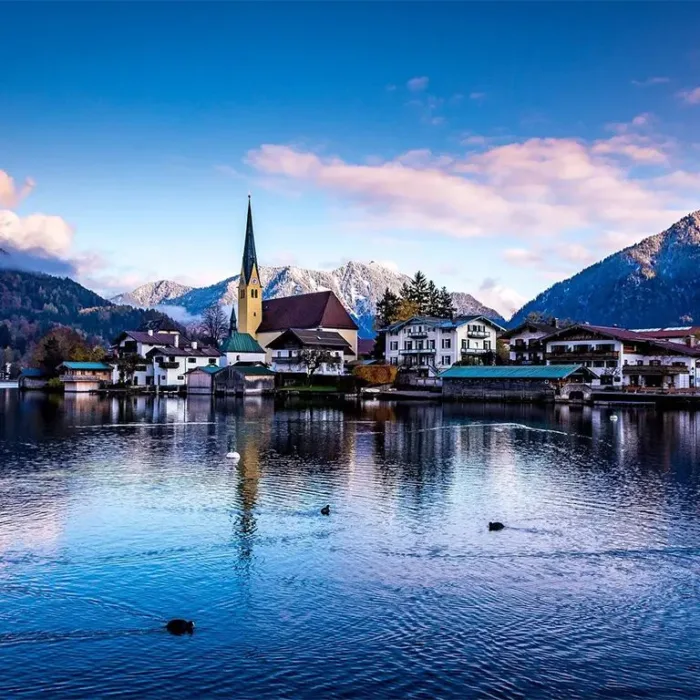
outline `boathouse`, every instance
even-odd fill
[[[273,393],[275,388],[275,372],[260,364],[240,364],[227,366],[213,376],[214,392],[218,394],[233,395],[257,395]]]
[[[113,366],[102,362],[90,362],[66,361],[57,367],[60,381],[64,384],[64,392],[74,392],[83,393],[96,391],[112,382]]]
[[[554,402],[562,387],[575,383],[584,384],[596,377],[589,369],[580,365],[536,365],[534,366],[454,366],[441,374],[443,397],[450,400],[522,402],[532,403],[539,402]]]

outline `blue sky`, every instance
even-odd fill
[[[470,292],[505,311],[600,257],[658,231],[700,205],[700,51],[697,47],[700,5],[692,3],[240,3],[53,3],[4,4],[0,67],[0,205],[5,207],[0,233],[4,246],[66,261],[81,281],[103,293],[114,293],[160,277],[203,285],[238,272],[245,224],[246,194],[252,192],[260,262],[329,268],[349,259],[382,261],[411,275],[418,268],[449,289]]]

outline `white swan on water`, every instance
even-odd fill
[[[616,421],[618,420],[618,416],[613,414],[613,415],[610,416],[610,420],[612,421]]]
[[[240,460],[240,454],[235,451],[231,451],[226,454],[226,458],[229,459],[236,461],[236,462]]]

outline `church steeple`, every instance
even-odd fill
[[[255,245],[251,203],[251,198],[248,194],[248,206],[245,238],[242,265],[242,276],[247,284],[250,282],[254,268],[257,271],[258,266]]]
[[[231,312],[229,326],[229,336],[237,332],[238,328],[237,320],[236,315],[235,306],[233,306]]]
[[[259,326],[262,320],[262,300],[263,292],[259,277],[259,271],[255,246],[251,203],[249,194],[245,238],[241,272],[239,280],[238,310],[239,326],[238,330],[242,333],[247,333],[255,338]],[[235,323],[235,319],[232,315],[231,324]]]

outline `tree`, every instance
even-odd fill
[[[404,297],[415,304],[418,309],[418,314],[424,314],[428,312],[430,297],[430,293],[429,284],[425,276],[421,271],[417,271],[408,288],[408,295]]]
[[[508,364],[510,360],[509,347],[507,343],[503,340],[499,338],[496,342],[496,348],[497,364],[503,365]]]
[[[307,376],[307,380],[309,384],[313,375],[323,364],[337,365],[342,363],[343,358],[328,350],[317,348],[303,348],[298,355],[300,364],[305,365]]]
[[[395,322],[399,304],[400,298],[387,287],[382,297],[377,303],[375,325],[376,329],[379,330]]]
[[[398,304],[395,316],[395,321],[405,321],[420,314],[420,309],[418,305],[415,301],[408,299],[401,299]]]
[[[210,341],[218,345],[221,340],[226,337],[228,330],[228,322],[225,314],[219,303],[215,302],[205,309],[202,319],[201,330],[202,335]]]
[[[64,327],[58,327],[46,334],[36,345],[33,355],[33,362],[50,377],[57,376],[57,368],[63,361],[70,360],[80,361],[93,359],[93,352],[97,352],[95,349],[88,347],[83,337],[73,329]]]
[[[438,293],[438,302],[435,315],[440,318],[453,319],[455,311],[451,294],[447,290],[444,286]]]
[[[135,353],[121,355],[117,361],[117,367],[119,374],[120,381],[129,385],[133,384],[134,376],[138,366],[146,364],[146,360],[142,357]]]

